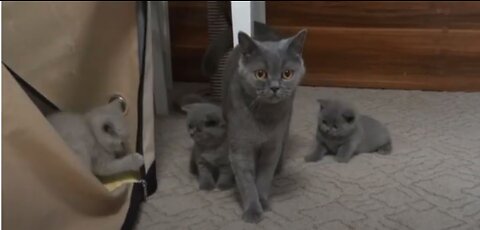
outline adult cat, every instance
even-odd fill
[[[228,59],[224,79],[224,95],[223,108],[228,124],[229,157],[242,202],[244,212],[242,218],[247,222],[256,222],[260,221],[263,211],[269,209],[268,199],[275,170],[282,154],[287,137],[292,111],[292,106],[296,88],[305,72],[302,55],[303,46],[307,32],[303,30],[294,36],[286,39],[261,41],[253,39],[243,32],[238,33],[239,45],[235,47]]]

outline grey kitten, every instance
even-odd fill
[[[182,107],[187,113],[187,119],[188,131],[194,142],[194,146],[191,154],[190,163],[190,170],[192,174],[198,175],[200,190],[212,190],[215,186],[214,174],[218,174],[217,187],[222,190],[230,188],[234,185],[234,179],[233,174],[228,157],[228,149],[226,139],[226,123],[223,117],[222,111],[220,107],[210,103],[194,103]]]
[[[317,135],[316,134],[317,145],[315,151],[304,158],[308,162],[314,162],[322,159],[326,153],[335,154],[338,162],[347,162],[351,159],[353,155],[360,153],[365,153],[378,151],[379,153],[386,154],[390,153],[392,148],[390,136],[386,127],[376,120],[368,116],[359,114],[355,110],[352,106],[344,102],[333,100],[318,100],[320,106],[320,110],[318,118]]]
[[[137,171],[143,164],[143,156],[137,153],[128,154],[127,145],[128,131],[124,119],[120,103],[113,102],[109,104],[95,108],[85,114],[77,114],[66,112],[61,112],[53,114],[47,117],[50,122],[59,134],[80,158],[87,167],[97,176],[108,176],[129,171]]]
[[[239,45],[235,47],[228,59],[224,79],[224,99],[223,106],[228,125],[229,156],[242,203],[243,211],[243,220],[247,222],[260,222],[263,211],[269,209],[269,197],[274,174],[283,154],[288,135],[292,111],[292,106],[297,86],[305,72],[302,54],[303,46],[307,32],[303,30],[294,36],[284,39],[256,40],[241,31],[238,35]]]

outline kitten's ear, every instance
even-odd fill
[[[356,117],[354,112],[350,110],[346,110],[348,111],[345,111],[342,115],[346,122],[349,123],[353,123],[355,121]]]
[[[303,51],[304,44],[306,39],[307,31],[306,29],[303,29],[290,39],[290,42],[287,49],[300,55],[301,55]]]
[[[188,104],[186,105],[185,105],[181,107],[182,111],[187,112],[185,113],[189,113],[189,111],[191,111],[194,106],[194,104]]]
[[[243,55],[246,56],[248,56],[254,53],[258,48],[258,47],[252,38],[244,32],[240,31],[238,34],[238,38],[239,46]]]
[[[324,110],[324,109],[328,102],[328,100],[322,99],[317,99],[317,101],[320,107],[320,111]]]

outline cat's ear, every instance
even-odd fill
[[[192,109],[194,106],[194,104],[189,104],[185,105],[181,107],[182,111],[187,112],[185,113],[189,113]]]
[[[355,121],[356,117],[354,111],[350,110],[346,110],[348,111],[345,111],[342,115],[346,122],[351,124],[352,123]]]
[[[240,31],[238,34],[238,38],[239,46],[241,50],[241,52],[244,56],[248,56],[254,53],[258,48],[258,47],[252,38],[244,32]]]
[[[289,50],[300,55],[302,54],[304,45],[306,39],[307,31],[306,29],[303,29],[290,39],[290,42],[288,46],[288,50]]]
[[[323,111],[326,106],[328,102],[328,100],[322,99],[317,99],[317,101],[320,107],[320,111]]]

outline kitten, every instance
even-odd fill
[[[214,174],[218,173],[217,187],[222,190],[230,188],[234,185],[234,181],[233,174],[228,157],[228,148],[226,140],[226,123],[223,117],[222,111],[220,107],[210,103],[194,103],[182,107],[187,114],[187,119],[188,131],[194,142],[194,146],[191,154],[190,163],[190,170],[192,174],[198,175],[200,190],[212,190],[215,186]]]
[[[47,118],[59,134],[78,156],[87,167],[97,176],[108,176],[129,171],[137,171],[144,163],[142,155],[136,153],[128,154],[127,145],[128,132],[120,103],[113,102],[109,104],[95,108],[85,114],[77,114],[66,112],[61,112],[50,115]]]
[[[317,133],[316,137],[317,141],[317,146],[314,152],[304,158],[308,162],[314,162],[322,159],[326,153],[335,154],[338,162],[348,162],[354,154],[372,152],[378,151],[379,153],[386,154],[390,153],[392,148],[390,136],[386,127],[376,120],[368,116],[359,114],[355,110],[352,106],[344,102],[333,100],[323,100],[318,100],[320,107],[320,111],[318,117]]]

